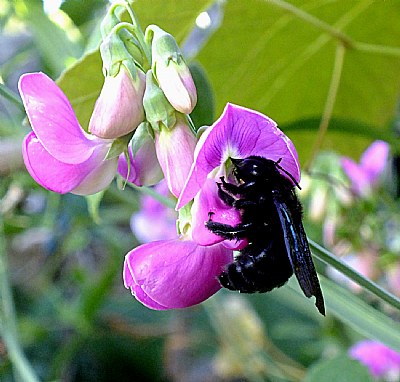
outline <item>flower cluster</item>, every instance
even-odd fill
[[[132,226],[145,243],[126,254],[123,274],[124,284],[139,301],[150,308],[160,310],[187,307],[202,302],[221,288],[217,279],[226,265],[233,261],[233,251],[246,245],[245,240],[235,241],[224,240],[207,229],[204,224],[211,212],[215,221],[232,225],[240,223],[241,216],[238,210],[223,203],[218,195],[217,181],[223,176],[234,181],[232,160],[258,156],[278,161],[283,175],[298,183],[300,179],[300,169],[296,151],[291,141],[279,129],[274,121],[262,114],[240,106],[228,104],[220,118],[210,127],[203,129],[199,140],[193,132],[188,115],[194,109],[197,99],[196,89],[189,70],[173,37],[155,25],[149,25],[144,34],[133,19],[132,23],[122,22],[115,11],[122,4],[113,4],[102,25],[103,42],[100,49],[103,61],[104,84],[93,111],[87,130],[81,127],[69,101],[57,85],[43,73],[24,74],[20,79],[19,88],[32,129],[24,140],[24,161],[29,172],[35,180],[45,188],[60,193],[91,194],[107,188],[117,172],[127,181],[139,186],[155,185],[164,177],[166,184],[157,186],[173,196],[179,216],[177,223],[178,231],[174,233],[169,228],[174,218],[159,206],[146,202],[148,209],[133,217]],[[149,236],[140,227],[155,215],[165,223],[148,231],[157,235]]]

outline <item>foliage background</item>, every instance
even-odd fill
[[[328,308],[327,318],[319,317],[312,303],[303,298],[294,282],[269,294],[243,297],[222,291],[202,305],[184,311],[156,312],[141,307],[122,286],[121,271],[125,253],[139,243],[129,228],[130,215],[139,208],[140,193],[127,188],[122,193],[114,183],[105,193],[99,208],[98,220],[94,222],[85,199],[76,196],[51,194],[37,186],[23,168],[19,146],[29,127],[23,123],[24,113],[12,99],[18,96],[16,85],[20,73],[41,70],[56,79],[70,99],[82,125],[86,126],[103,81],[98,45],[100,41],[99,25],[108,4],[102,0],[64,0],[59,13],[47,15],[40,0],[1,0],[0,5],[1,34],[0,39],[0,75],[5,85],[0,106],[0,145],[1,279],[3,284],[1,324],[3,339],[0,350],[0,380],[25,380],[14,360],[24,360],[17,347],[19,342],[40,381],[115,381],[128,379],[142,381],[300,381],[368,381],[370,377],[365,368],[346,356],[348,346],[364,336],[377,338],[400,351],[399,306],[385,305],[375,296],[365,293],[359,297],[322,276],[322,284]],[[304,169],[309,170],[317,153],[326,148],[357,159],[371,141],[379,138],[390,142],[393,155],[397,153],[398,124],[397,111],[400,80],[400,2],[332,1],[231,0],[224,2],[177,0],[137,0],[133,6],[144,29],[149,24],[157,24],[175,36],[190,60],[199,90],[199,104],[193,116],[197,126],[209,124],[219,116],[227,101],[259,110],[273,118],[295,143]],[[210,29],[202,34],[195,26],[196,17],[211,6],[216,18]],[[305,223],[309,236],[317,242],[322,242],[321,226],[306,217]],[[6,279],[11,283],[15,306],[8,304]],[[353,212],[361,221],[368,211],[354,207]],[[396,212],[398,208],[397,194],[393,192],[390,196]],[[388,188],[396,190],[396,176],[391,176]],[[326,267],[318,261],[321,272]],[[307,210],[308,200],[305,194],[304,201]]]

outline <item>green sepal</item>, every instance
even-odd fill
[[[130,144],[130,145],[132,152],[132,156],[135,157],[135,156],[138,151],[149,139],[153,140],[154,138],[154,133],[152,134],[150,133],[151,127],[150,127],[148,122],[142,122],[135,131],[135,133],[132,138]]]
[[[143,61],[142,53],[139,45],[137,41],[131,33],[125,29],[119,30],[116,27],[103,41],[100,46],[100,51],[103,62],[103,72],[106,77],[106,75],[115,77],[119,72],[121,64],[123,63],[130,73],[133,79],[135,78],[136,70],[135,62],[137,62],[140,67]]]
[[[152,71],[148,71],[146,74],[146,88],[143,100],[143,104],[145,111],[147,120],[155,131],[160,131],[160,124],[164,125],[166,128],[170,129],[174,127],[176,123],[176,112],[165,96],[163,92],[159,87],[153,75]]]
[[[85,198],[87,203],[88,209],[89,214],[93,220],[96,224],[100,224],[101,220],[99,213],[99,207],[105,191],[103,190],[99,192],[91,195],[86,195]]]
[[[187,204],[178,210],[178,218],[176,223],[177,227],[178,234],[186,235],[191,228],[192,222],[191,208],[193,203],[192,201]]]
[[[119,155],[125,151],[128,146],[128,145],[134,134],[134,131],[126,135],[115,139],[112,144],[106,155],[105,160],[106,160],[118,157]]]
[[[115,5],[110,7],[107,13],[101,22],[100,27],[101,34],[104,39],[110,32],[111,32],[113,28],[121,22],[120,18],[115,14],[116,8],[120,5]]]

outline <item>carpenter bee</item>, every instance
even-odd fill
[[[242,222],[234,226],[212,221],[213,212],[209,212],[209,219],[205,224],[209,230],[225,239],[234,240],[247,239],[247,244],[240,252],[233,263],[229,264],[219,277],[219,282],[223,287],[245,293],[266,292],[285,284],[294,273],[306,297],[316,296],[315,305],[321,314],[325,315],[324,301],[319,282],[312,259],[308,243],[302,222],[302,206],[295,192],[295,186],[300,188],[293,176],[279,165],[281,160],[275,161],[256,156],[251,156],[244,159],[235,159],[231,158],[234,169],[233,173],[238,184],[227,182],[224,177],[220,177],[221,183],[217,182],[219,196],[224,203],[241,211]]]

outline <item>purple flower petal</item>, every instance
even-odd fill
[[[381,140],[377,140],[370,145],[366,150],[361,157],[360,162],[360,166],[366,173],[372,186],[375,185],[379,179],[380,176],[383,172],[386,166],[390,148],[389,144]]]
[[[368,195],[371,190],[371,185],[369,177],[366,171],[360,166],[351,159],[344,157],[341,160],[341,165],[344,171],[351,182],[351,187],[353,191],[356,195],[362,196]]]
[[[25,137],[23,144],[23,155],[25,164],[28,171],[35,181],[47,189],[62,194],[72,192],[85,181],[88,176],[99,167],[102,169],[101,165],[109,166],[113,165],[114,168],[110,179],[110,174],[106,172],[106,183],[111,182],[116,170],[116,161],[103,164],[102,159],[105,153],[101,146],[94,152],[91,157],[83,163],[74,165],[60,162],[48,153],[36,136],[33,131]],[[100,177],[98,173],[96,182],[100,183],[104,183],[104,173]],[[94,187],[89,190],[85,194],[94,193],[100,190]]]
[[[178,201],[177,208],[179,209],[193,199],[204,183],[209,173],[230,158],[245,158],[251,156],[259,156],[274,160],[281,160],[280,165],[294,177],[298,183],[300,179],[300,171],[297,153],[292,142],[277,126],[274,121],[262,114],[255,111],[228,103],[222,115],[201,137],[196,147],[194,161],[184,187]]]
[[[193,242],[180,239],[160,241],[145,244],[136,248],[126,255],[124,269],[124,286],[129,287],[139,301],[154,309],[171,309],[188,307],[200,303],[218,291],[221,287],[217,279],[225,265],[233,261],[233,252],[220,245],[205,247],[199,246]],[[137,292],[140,287],[140,293]]]
[[[381,343],[371,340],[364,340],[354,345],[349,351],[351,357],[358,360],[367,367],[372,375],[377,378],[386,376],[387,375],[395,375],[400,376],[400,354]]]
[[[131,147],[129,145],[128,149],[130,161],[129,177],[128,174],[128,164],[124,154],[120,155],[118,163],[118,173],[129,182],[139,186],[150,186],[159,182],[163,176],[162,170],[157,159],[155,147],[153,140],[149,139],[143,143],[143,144],[138,150],[134,158],[133,156]]]
[[[234,226],[241,222],[241,217],[240,213],[237,209],[228,206],[219,198],[217,185],[215,179],[207,179],[201,190],[195,197],[192,208],[192,237],[195,242],[201,245],[211,245],[223,241],[223,238],[213,233],[205,226],[205,222],[209,220],[209,212],[213,212],[212,220],[218,222]],[[235,249],[238,244],[235,239],[230,247]]]
[[[37,138],[49,154],[59,161],[70,164],[77,164],[82,163],[90,157],[97,146],[108,143],[108,142],[85,133],[79,124],[71,105],[67,98],[55,82],[43,73],[29,73],[21,76],[18,84],[20,93],[32,128]]]

